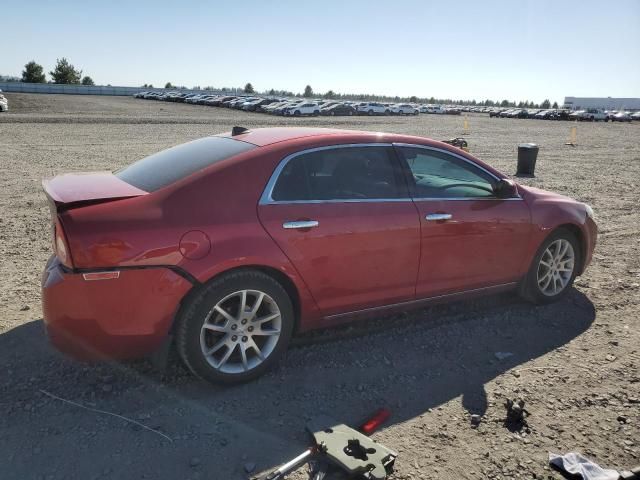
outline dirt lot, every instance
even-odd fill
[[[526,140],[541,145],[536,178],[524,182],[563,193],[593,205],[601,233],[593,263],[567,298],[558,304],[536,308],[509,295],[431,308],[300,338],[276,371],[251,384],[230,388],[213,387],[195,380],[176,363],[164,377],[146,362],[124,365],[82,365],[64,357],[50,348],[42,329],[39,285],[40,273],[50,253],[49,213],[40,186],[41,178],[62,172],[114,169],[169,146],[241,125],[252,127],[290,124],[340,127],[416,134],[445,139],[463,133],[461,117],[422,115],[416,118],[380,117],[286,119],[214,108],[120,98],[6,94],[12,111],[0,115],[0,258],[0,477],[4,479],[240,479],[288,460],[305,447],[304,421],[321,411],[352,424],[380,406],[390,407],[394,416],[375,438],[400,452],[394,479],[561,478],[547,468],[547,452],[581,451],[604,466],[622,468],[640,464],[640,124],[579,124],[577,147],[564,146],[571,125],[563,122],[499,119],[471,115],[468,139],[472,152],[507,173],[515,170],[515,145]],[[529,411],[529,431],[511,431],[503,425],[506,398],[523,398]],[[165,434],[169,438],[107,414],[90,411],[45,395],[44,391],[88,407],[122,415]],[[470,415],[483,415],[479,427],[472,428]]]

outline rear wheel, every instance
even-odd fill
[[[302,113],[298,110],[297,109],[294,113],[294,116],[300,116],[301,114]]]
[[[196,375],[213,383],[241,383],[257,378],[273,366],[286,349],[293,331],[294,319],[292,303],[284,288],[270,276],[258,271],[246,270],[223,275],[209,284],[186,305],[178,320],[176,335],[177,350],[184,363]]]
[[[521,287],[521,294],[527,299],[535,303],[550,303],[556,301],[566,294],[574,282],[581,259],[581,254],[578,241],[573,233],[565,229],[559,229],[548,237],[539,249],[525,278]]]

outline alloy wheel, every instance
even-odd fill
[[[265,361],[274,350],[278,342],[282,326],[282,317],[279,307],[271,297],[262,291],[254,290],[241,290],[226,296],[215,305],[206,316],[200,332],[200,347],[205,358],[212,367],[222,373],[232,374],[246,372],[253,369]]]
[[[564,290],[571,280],[575,266],[575,253],[572,244],[566,239],[561,238],[554,241],[550,244],[543,253],[538,264],[537,277],[537,284],[542,294],[549,297],[557,295]]]

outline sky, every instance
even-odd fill
[[[58,58],[65,57],[98,84],[137,86],[147,83],[162,87],[166,83],[189,86],[242,87],[249,81],[259,92],[273,88],[301,92],[308,83],[317,94],[328,91],[461,99],[528,100],[538,103],[546,98],[562,103],[565,96],[640,97],[640,0],[397,0],[381,2],[373,0],[273,1],[246,0],[233,2],[185,0],[180,2],[148,1],[9,1],[1,8],[3,21],[0,49],[0,74],[20,76],[25,63],[34,59],[49,73]]]

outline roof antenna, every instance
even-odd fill
[[[247,132],[248,130],[247,128],[238,126],[234,126],[232,129],[232,136],[236,136]]]

